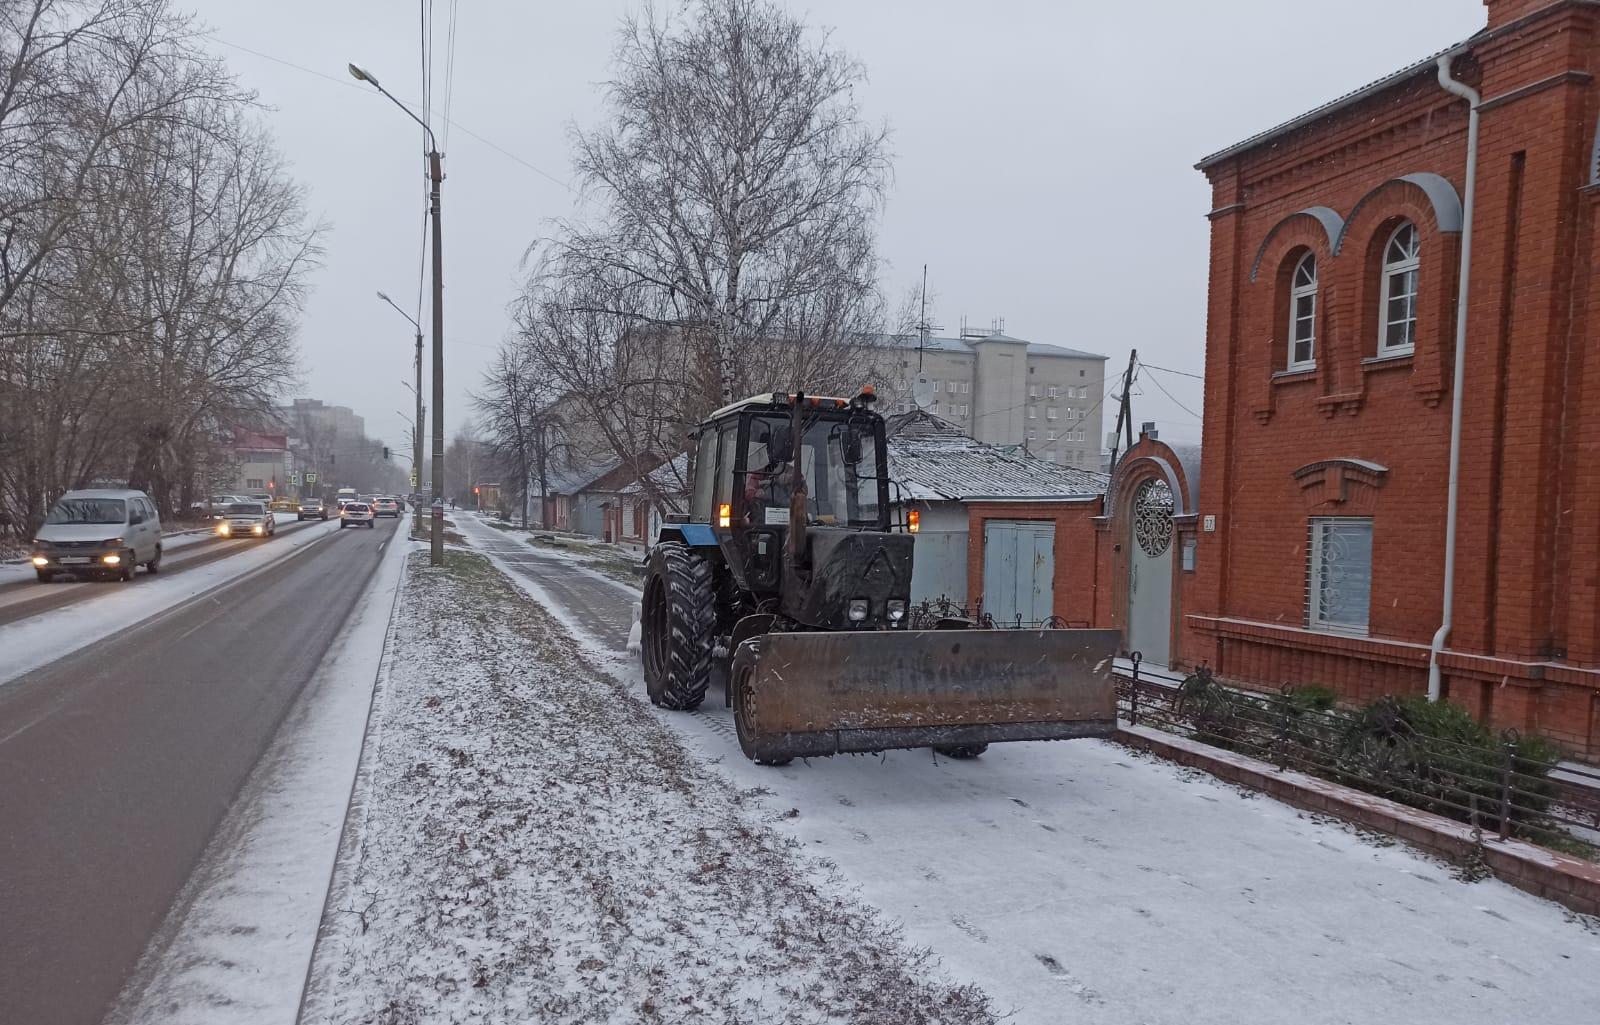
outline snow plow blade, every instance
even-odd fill
[[[730,682],[739,737],[746,756],[761,761],[905,748],[1105,736],[1116,730],[1116,700],[1112,669],[1121,634],[1107,630],[937,630],[901,633],[883,631],[770,633],[740,646]]]

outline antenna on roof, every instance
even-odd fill
[[[927,317],[927,263],[923,268],[919,321],[916,327],[919,333],[918,358],[918,374],[923,370],[923,356],[927,343],[930,331],[942,330],[939,326],[929,324]]]

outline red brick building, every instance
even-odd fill
[[[1498,725],[1543,732],[1591,759],[1600,755],[1600,259],[1593,251],[1600,192],[1600,7],[1590,0],[1486,0],[1487,27],[1456,47],[1200,161],[1213,189],[1203,468],[1204,487],[1157,465],[1171,455],[1148,438],[1119,467],[1108,502],[1102,562],[1128,541],[1135,492],[1147,480],[1164,480],[1175,518],[1170,586],[1174,662],[1209,662],[1225,677],[1252,684],[1320,683],[1355,699],[1426,690],[1435,632],[1441,628],[1459,286],[1464,245],[1470,230],[1453,627],[1437,655],[1442,694]],[[1476,197],[1468,208],[1469,100],[1445,87],[1444,77],[1477,93]],[[1110,596],[1113,621],[1132,609],[1125,593]]]

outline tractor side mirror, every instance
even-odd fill
[[[793,457],[793,440],[791,428],[785,423],[771,427],[767,443],[768,457],[771,462],[784,463],[791,461]]]
[[[860,435],[855,430],[849,430],[844,434],[843,443],[843,458],[846,463],[853,466],[862,460],[863,452]]]

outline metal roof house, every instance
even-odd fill
[[[919,409],[888,418],[889,469],[897,519],[905,523],[914,511],[918,522],[912,582],[913,602],[946,602],[1007,621],[1041,623],[1052,620],[1088,622],[1093,604],[1072,599],[1074,567],[1081,561],[1092,564],[1095,558],[1094,518],[1100,514],[1109,477],[1101,473],[1068,467],[972,439],[954,424]]]

